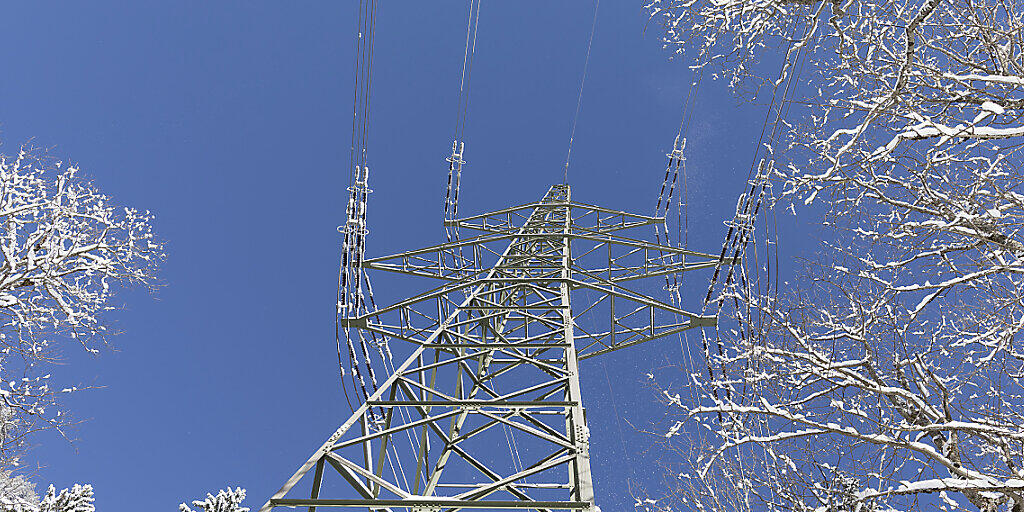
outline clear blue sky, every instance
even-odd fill
[[[248,488],[250,506],[259,506],[347,415],[337,378],[333,328],[337,259],[348,172],[356,2],[129,1],[9,2],[2,7],[5,78],[0,81],[0,135],[9,154],[28,139],[77,164],[118,202],[155,211],[157,233],[168,241],[168,259],[161,276],[166,286],[153,297],[139,291],[120,296],[128,308],[111,316],[125,333],[97,358],[70,347],[59,379],[104,387],[79,393],[70,403],[81,423],[73,446],[50,434],[30,456],[40,486],[92,482],[102,512],[172,509],[180,502],[232,484]],[[594,3],[584,1],[520,2],[484,1],[471,94],[461,212],[472,213],[535,200],[560,177]],[[368,253],[374,256],[438,242],[447,154],[453,133],[467,1],[382,1],[378,11],[369,153],[372,166]],[[570,173],[574,198],[618,209],[652,212],[691,76],[683,61],[671,61],[637,1],[604,1],[601,6]],[[646,381],[648,371],[670,380],[682,362],[679,341],[673,338],[582,364],[582,379],[590,424],[598,502],[606,510],[629,510],[629,481],[656,494],[661,481],[659,453],[646,429],[665,430],[664,407]],[[763,109],[740,104],[720,82],[705,82],[689,133],[690,242],[693,249],[717,253],[749,168]],[[704,292],[707,276],[690,277],[690,305]]]

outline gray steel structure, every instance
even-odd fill
[[[347,507],[374,510],[446,511],[463,509],[520,510],[589,510],[594,504],[589,438],[580,387],[578,361],[696,327],[715,325],[715,319],[690,313],[645,294],[626,288],[638,280],[716,266],[719,257],[624,237],[622,231],[664,222],[662,218],[632,214],[571,201],[569,185],[554,185],[539,202],[447,222],[451,226],[480,233],[476,236],[419,250],[365,260],[362,267],[444,280],[440,287],[361,316],[344,320],[346,328],[361,329],[370,335],[412,343],[412,352],[326,442],[306,461],[260,511],[267,512],[277,507]],[[601,329],[584,329],[584,316],[608,321]],[[489,257],[497,261],[483,269],[479,263]],[[598,260],[594,268],[583,268],[586,260]]]

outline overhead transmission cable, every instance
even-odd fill
[[[675,247],[682,248],[688,247],[688,189],[685,158],[686,135],[703,76],[704,64],[699,65],[696,78],[690,83],[690,87],[684,99],[679,126],[673,144],[673,150],[666,155],[669,159],[655,209],[655,217],[665,219],[664,233],[665,245],[672,246],[667,223],[681,168],[682,170],[681,190],[676,201],[677,233]],[[665,274],[665,287],[673,304],[682,309],[682,297],[680,291],[682,284],[680,273]],[[689,349],[688,338],[685,331],[677,334],[686,367],[692,373],[693,359]],[[658,251],[662,264],[677,264],[676,256],[667,257],[663,252]],[[662,234],[658,223],[654,223],[656,243],[662,246]],[[685,257],[680,255],[678,263],[681,267],[685,262]],[[664,196],[667,187],[669,197]]]
[[[720,315],[727,291],[733,284],[733,275],[738,276],[739,285],[745,295],[742,308],[737,291],[732,293],[740,341],[745,344],[756,343],[761,339],[765,313],[759,310],[757,321],[757,337],[755,337],[751,303],[753,299],[751,285],[748,279],[746,249],[747,244],[752,241],[756,230],[753,224],[757,219],[760,206],[771,187],[770,177],[773,172],[774,159],[767,156],[760,158],[757,174],[747,182],[751,185],[750,193],[740,195],[740,202],[745,202],[743,215],[738,204],[734,225],[747,224],[738,230],[732,242],[735,248],[722,293],[718,299],[716,316]],[[757,155],[764,148],[770,153],[777,142],[778,127],[790,106],[790,92],[803,67],[802,55],[806,45],[817,26],[820,8],[809,23],[802,39],[788,51],[778,78],[774,85],[772,97],[752,164],[758,161]],[[771,260],[769,224],[769,214],[765,214],[765,271],[768,288],[762,296],[760,281],[761,275],[757,252],[757,245],[753,243],[754,251],[753,267],[757,298],[764,297],[766,301],[771,300]],[[740,405],[744,405],[748,398],[747,379],[741,379],[742,386],[739,392]],[[774,107],[775,117],[765,148],[761,144]],[[757,362],[746,359],[743,366],[743,374],[752,371],[756,373],[759,369],[749,367]],[[721,339],[716,325],[716,341],[719,357],[723,357]],[[777,218],[775,222],[776,236],[775,271],[778,273]],[[758,425],[756,435],[767,435],[764,425]],[[781,99],[776,103],[778,88],[785,81]],[[739,475],[744,476],[746,471],[740,456]],[[773,218],[776,212],[770,199],[768,204]],[[724,390],[729,400],[730,386],[725,385]],[[705,355],[709,357],[705,333]],[[759,185],[756,202],[752,197]],[[737,261],[741,261],[739,271],[735,271]],[[776,295],[778,291],[778,283],[776,278]],[[711,389],[717,395],[717,388]],[[793,31],[797,27],[794,21]],[[753,201],[753,210],[749,206]],[[767,453],[760,456],[767,458]]]
[[[374,334],[369,338],[358,329],[355,337],[347,326],[342,327],[342,321],[368,313],[367,305],[374,303],[370,283],[362,268],[366,241],[366,218],[369,189],[368,182],[369,170],[366,146],[370,127],[370,104],[373,68],[373,44],[375,28],[376,0],[360,0],[357,25],[349,174],[345,225],[338,228],[343,234],[342,248],[340,257],[336,315],[336,340],[341,378],[348,406],[352,409],[352,402],[348,392],[348,384],[366,402],[378,386],[374,369],[372,344],[376,349],[377,355],[386,366],[390,359],[390,351],[387,346],[387,339]],[[346,385],[346,373],[341,351],[341,334],[344,330],[349,362],[350,378]]]
[[[682,164],[682,189],[677,204],[677,242],[678,246],[685,249],[689,247],[688,236],[689,214],[689,189],[685,155],[683,155]],[[704,67],[700,66],[695,82],[691,83],[691,87],[687,97],[687,105],[677,133],[677,137],[682,137],[684,141],[699,91],[703,76]],[[685,345],[685,352],[688,363],[688,370],[692,375],[694,366],[688,338],[688,330],[677,334],[681,345]],[[672,289],[673,287],[677,307],[683,308],[680,290],[683,284],[683,274],[673,274]],[[687,386],[693,391],[693,386]],[[685,259],[680,262],[685,264]],[[691,379],[687,379],[688,385]]]
[[[717,301],[716,316],[720,315],[726,298],[726,289],[732,286],[734,277],[739,280],[739,285],[749,292],[749,287],[744,266],[737,274],[735,270],[737,262],[744,259],[745,249],[753,232],[752,224],[756,218],[770,185],[769,177],[773,170],[774,160],[758,159],[766,132],[773,143],[783,115],[784,108],[788,108],[789,96],[794,80],[794,75],[791,71],[798,65],[807,42],[817,27],[817,20],[821,8],[812,16],[801,40],[788,50],[778,77],[773,86],[772,94],[748,176],[749,190],[741,195],[737,203],[736,215],[729,225],[728,231],[704,301],[702,312],[707,310],[727,254],[731,253],[730,264],[723,284],[724,288]],[[737,318],[740,323],[738,334],[744,342],[752,326],[749,312],[744,316],[739,304],[739,297],[732,295],[737,311]],[[703,347],[708,365],[709,382],[714,380],[711,363],[712,357],[706,332],[702,332]],[[715,340],[718,357],[725,357],[717,324]],[[727,398],[731,400],[731,389],[726,385],[723,389]],[[714,386],[711,391],[717,400],[719,390]],[[778,97],[779,88],[784,83],[782,98]],[[774,112],[774,118],[770,133],[768,127]],[[740,397],[746,398],[743,390]],[[747,301],[747,311],[751,304]],[[776,256],[776,272],[778,261]]]
[[[457,218],[462,169],[464,163],[465,129],[468,116],[470,94],[469,93],[478,29],[481,0],[470,0],[467,21],[463,62],[456,113],[456,121],[451,152],[450,156],[446,159],[449,164],[449,168],[444,205],[444,217],[446,238],[449,243],[459,239],[459,233],[458,226],[451,223]],[[461,253],[457,256],[452,254],[454,268],[461,268],[466,265]]]
[[[595,0],[595,5],[591,28],[584,63],[578,94],[577,103],[571,127],[566,158],[563,175],[563,184],[567,184],[567,176],[569,167],[572,148],[578,119],[581,108],[583,91],[584,89],[592,46],[595,32],[600,0]]]
[[[372,89],[376,19],[376,0],[361,1],[357,34],[356,79],[353,106],[353,140],[350,157],[349,196],[339,291],[338,313],[336,317],[336,338],[339,330],[338,324],[343,315],[348,318],[369,314],[377,309],[371,282],[363,267],[366,245],[368,196],[373,191],[369,188],[368,139],[370,127],[370,105]],[[368,402],[371,394],[377,391],[378,385],[371,347],[376,348],[376,356],[387,373],[394,373],[393,357],[390,349],[389,338],[374,332],[344,328],[350,359],[353,387],[358,381],[364,404]],[[393,474],[400,473],[408,489],[408,483],[396,442],[387,447],[387,460]],[[366,425],[367,428],[380,428],[385,418],[385,410],[371,408],[368,415],[375,424]],[[411,447],[416,451],[417,445],[410,433],[405,432]],[[398,410],[401,417],[408,419],[408,411]],[[369,375],[369,390],[363,374]],[[359,347],[359,359],[356,355],[355,346]],[[391,453],[397,462],[397,471]]]
[[[343,389],[350,410],[354,411],[348,391],[349,384],[365,404],[378,389],[374,358],[378,361],[389,374],[395,371],[388,337],[341,325],[341,321],[369,314],[377,310],[371,282],[363,267],[366,243],[368,196],[373,191],[369,188],[368,139],[371,124],[370,105],[373,78],[374,40],[376,25],[376,0],[360,1],[358,15],[349,174],[348,200],[345,225],[338,228],[344,233],[340,262],[335,334]],[[399,456],[397,443],[390,443],[385,457],[397,482],[400,475],[408,488],[408,481]],[[386,418],[384,410],[379,407],[368,411],[369,423],[363,427],[369,429],[380,429]],[[343,330],[349,359],[350,376],[346,385],[346,374],[341,355],[341,334]],[[405,433],[414,451],[416,444],[410,433]],[[407,418],[408,412],[400,410],[399,414]]]
[[[690,87],[684,100],[679,126],[673,144],[673,150],[667,155],[669,160],[655,209],[655,217],[667,219],[678,178],[680,167],[682,167],[684,175],[683,188],[686,189],[685,178],[685,163],[684,152],[686,141],[685,137],[692,114],[693,107],[702,81],[704,64],[700,64],[695,81],[691,82]],[[677,274],[666,275],[666,289],[675,291],[673,300],[679,299]],[[685,199],[680,195],[677,214],[680,218],[679,233],[677,244],[681,242],[683,237],[683,223],[688,223],[688,219],[682,219],[682,210],[685,205]],[[657,222],[654,226],[656,241],[661,246],[661,231]],[[666,222],[664,235],[666,245],[672,246]],[[667,199],[665,195],[666,187],[669,193]],[[664,253],[660,257],[664,259]]]
[[[757,153],[764,149],[762,142],[774,109],[774,118],[771,122],[771,130],[768,134],[768,146],[774,146],[779,125],[784,114],[784,110],[788,111],[790,92],[798,73],[793,72],[801,62],[802,55],[809,37],[816,28],[817,16],[815,16],[798,44],[788,52],[775,84],[772,101],[767,112],[765,121],[752,164],[752,171],[757,159]],[[760,186],[759,196],[754,206],[750,222],[756,219],[760,205],[771,186],[769,177],[773,170],[773,159],[765,165],[766,157],[762,157],[758,169],[758,173],[752,179],[749,201],[756,186]],[[738,233],[740,241],[737,245],[733,260],[746,250],[747,238],[753,235],[753,226]],[[750,292],[749,284],[746,280],[745,275],[742,271],[738,276],[740,284],[749,296]],[[724,286],[730,286],[735,266],[731,266]],[[776,101],[776,91],[785,82],[781,98]],[[748,314],[746,321],[750,322],[749,301],[747,301]],[[755,245],[755,270],[758,265]],[[738,297],[734,296],[733,300],[738,303]],[[752,323],[747,329],[753,328]]]
[[[363,36],[365,23],[366,3],[361,0],[357,13],[355,65],[352,107],[352,116],[348,189],[351,193],[353,181],[353,170],[356,164],[356,153],[358,130],[360,88],[363,71],[363,59],[364,41]],[[338,227],[344,236],[339,264],[339,270],[336,313],[335,318],[335,334],[337,346],[338,364],[339,373],[342,380],[342,388],[350,410],[354,411],[346,383],[346,368],[342,359],[341,340],[341,318],[345,302],[348,297],[347,291],[349,264],[349,246],[348,233],[346,224],[345,229]],[[355,367],[357,359],[353,345],[348,344],[349,369]],[[348,210],[352,207],[349,199],[345,216],[347,224],[350,214]],[[356,386],[354,380],[351,385]]]
[[[463,61],[456,112],[456,120],[451,152],[446,160],[449,164],[444,206],[443,222],[447,243],[460,240],[459,227],[455,222],[458,217],[458,209],[463,165],[467,162],[463,157],[465,149],[465,129],[468,116],[470,94],[469,93],[479,22],[481,0],[469,0],[467,19]],[[470,267],[475,266],[475,258],[471,261],[467,259],[461,245],[457,251],[453,249],[446,250],[439,257],[439,263],[442,269],[446,266],[446,258],[451,257],[451,269],[456,272],[461,272]],[[442,311],[446,314],[450,310],[447,301],[442,306]]]

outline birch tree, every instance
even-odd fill
[[[727,78],[732,87],[771,93],[782,122],[766,153],[780,170],[773,177],[784,205],[800,215],[824,215],[820,253],[808,259],[801,277],[776,294],[754,293],[749,286],[731,286],[724,293],[758,314],[738,316],[739,329],[723,331],[721,356],[710,352],[711,375],[693,376],[700,392],[691,399],[666,389],[666,399],[680,407],[682,417],[669,434],[690,440],[702,453],[679,473],[677,503],[696,510],[1024,510],[1024,350],[1019,337],[1024,326],[1024,242],[1021,232],[1024,209],[1020,150],[1024,137],[1024,61],[1020,4],[1014,1],[924,0],[901,1],[655,0],[647,6],[665,28],[665,39],[705,71]]]

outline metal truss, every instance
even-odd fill
[[[625,231],[665,220],[572,202],[568,185],[554,185],[539,202],[446,222],[451,227],[480,233],[472,238],[364,261],[365,268],[439,279],[441,286],[362,316],[343,320],[346,328],[363,330],[378,338],[409,341],[411,353],[351,416],[259,510],[267,512],[276,507],[347,507],[373,510],[450,511],[463,509],[516,510],[588,510],[594,503],[588,431],[580,388],[578,361],[696,327],[714,325],[716,320],[685,311],[627,287],[645,278],[711,267],[719,263],[717,256],[654,244],[621,235]],[[588,323],[603,327],[586,329]]]

